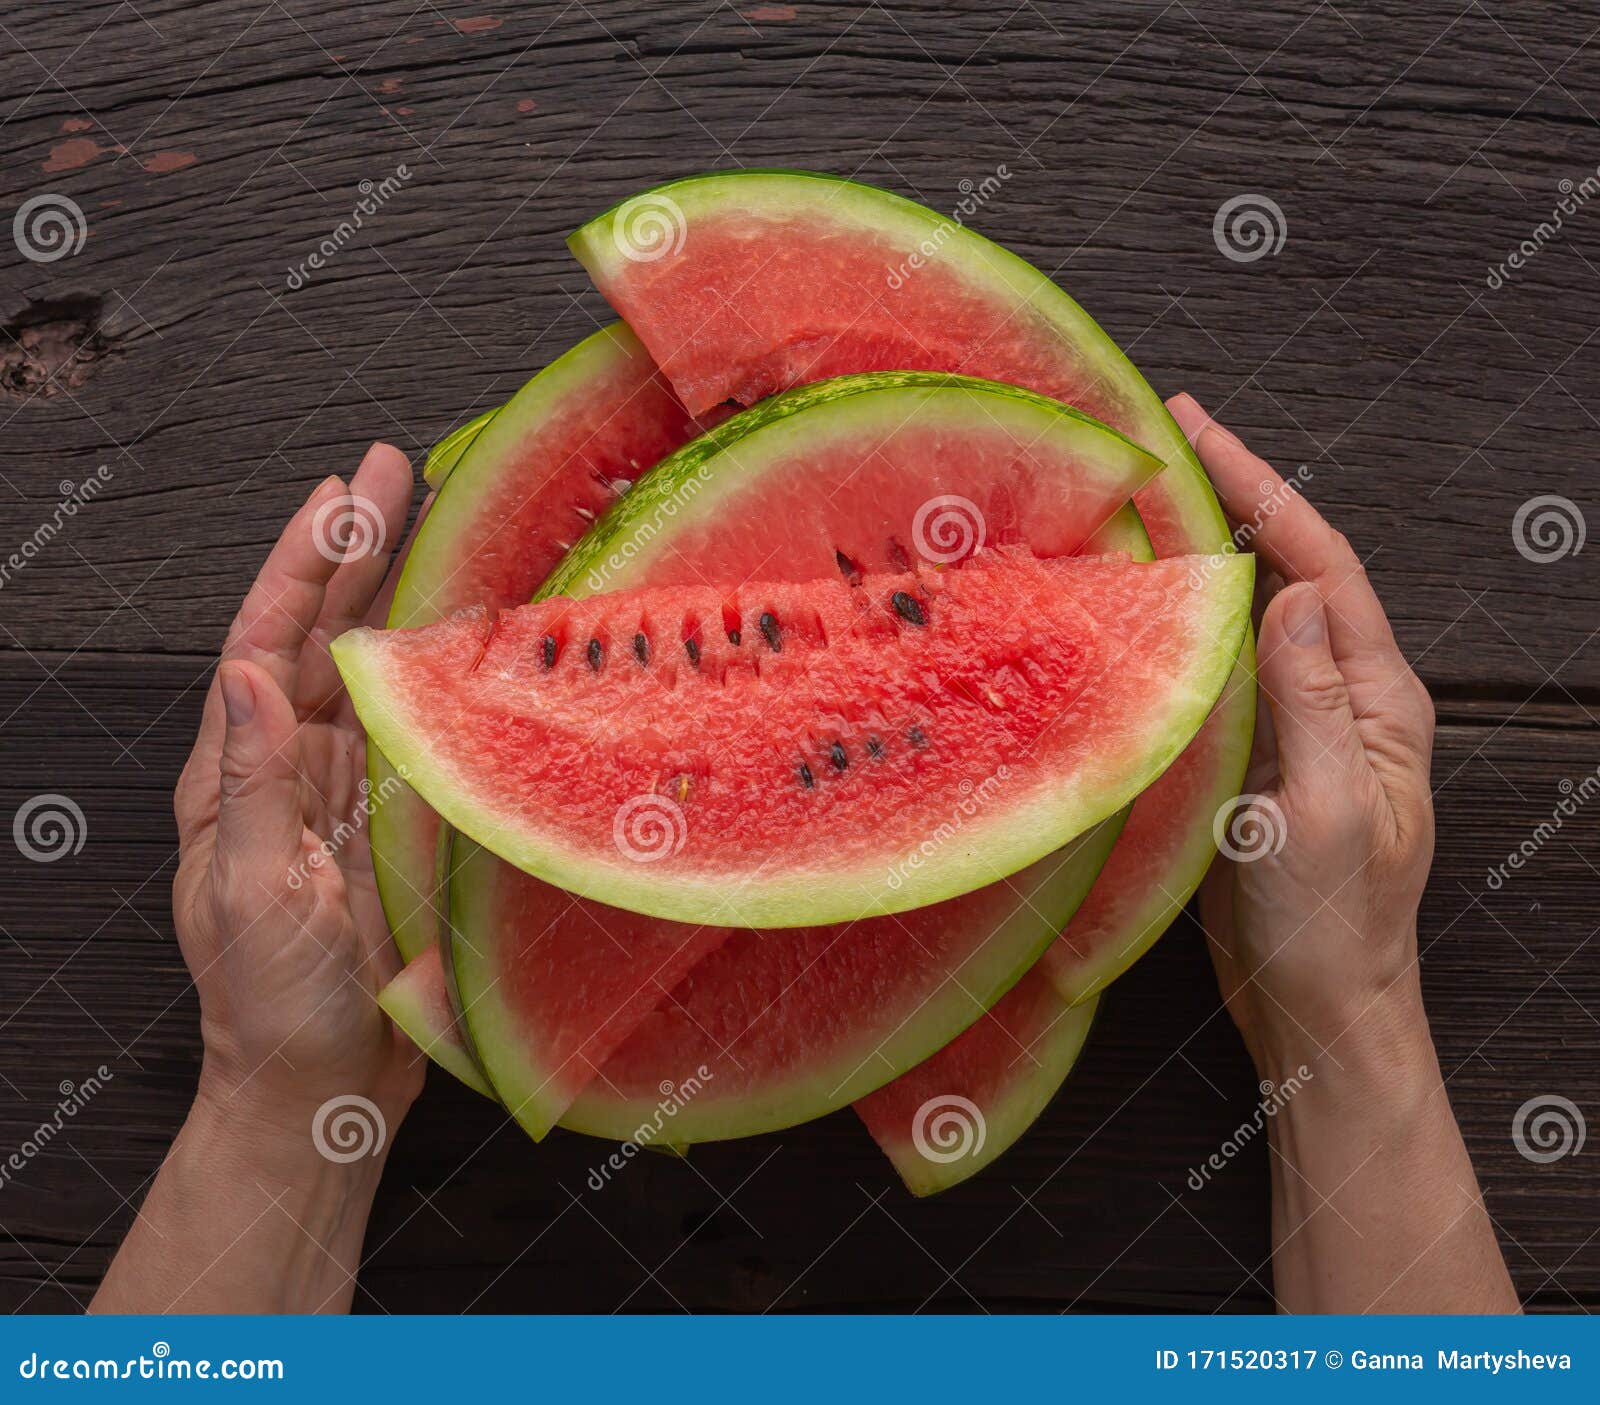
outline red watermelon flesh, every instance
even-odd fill
[[[980,552],[957,568],[839,581],[745,583],[734,590],[658,586],[578,600],[556,598],[497,615],[466,611],[422,630],[353,630],[334,643],[333,652],[366,730],[448,822],[521,868],[573,892],[673,920],[759,927],[805,926],[915,908],[969,891],[1025,867],[1132,801],[1193,737],[1230,674],[1248,618],[1253,562],[1244,555],[1141,564],[1114,557],[1039,560],[1022,547]],[[672,847],[643,859],[622,831],[629,816],[648,806],[671,816]],[[914,856],[980,782],[996,790],[933,864]]]
[[[1077,1060],[1094,1017],[1094,1000],[1070,1007],[1036,965],[995,1006],[943,1049],[884,1087],[854,1103],[855,1110],[910,1189],[917,1195],[937,1193],[965,1180],[998,1158],[1026,1131],[1060,1087]]]
[[[645,193],[587,223],[568,242],[611,304],[628,317],[680,396],[691,406],[758,397],[797,383],[885,366],[923,367],[1012,382],[1081,407],[1164,458],[1168,467],[1133,499],[1159,557],[1231,549],[1228,527],[1199,462],[1162,402],[1094,320],[1038,270],[947,216],[876,188],[807,172],[739,171],[687,178]],[[1128,851],[1112,865],[1071,929],[1069,954],[1052,958],[1051,969],[1061,988],[1083,994],[1115,978],[1158,938],[1195,889],[1213,854],[1210,820],[1243,781],[1254,723],[1253,645],[1248,637],[1235,675],[1185,767],[1169,769],[1136,803],[1118,844]],[[642,248],[634,234],[665,215],[673,232],[666,246]]]

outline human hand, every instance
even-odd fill
[[[1426,690],[1400,653],[1385,614],[1353,549],[1296,490],[1184,394],[1169,406],[1204,464],[1246,550],[1257,551],[1282,581],[1260,619],[1258,679],[1262,704],[1245,791],[1255,805],[1233,817],[1241,859],[1218,858],[1201,891],[1201,911],[1225,1002],[1263,1076],[1276,1078],[1307,1055],[1331,1049],[1358,1022],[1381,1039],[1422,1022],[1415,919],[1434,848],[1429,775],[1435,714]]]
[[[352,625],[381,621],[393,583],[383,584],[392,545],[403,531],[411,494],[411,468],[399,450],[377,443],[366,455],[348,489],[337,477],[319,484],[279,537],[229,631],[195,744],[174,796],[181,845],[173,908],[179,943],[200,995],[204,1056],[199,1099],[310,1136],[311,1119],[326,1100],[354,1095],[374,1101],[392,1129],[422,1086],[422,1062],[375,1003],[375,994],[399,966],[379,904],[368,851],[365,739],[326,646]],[[350,536],[348,559],[341,560],[341,526]]]

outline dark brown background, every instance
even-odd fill
[[[44,866],[1,844],[0,1153],[52,1114],[59,1084],[107,1063],[115,1081],[0,1197],[0,1303],[34,1312],[85,1303],[185,1108],[197,1068],[196,1010],[170,929],[171,791],[223,627],[277,527],[311,485],[383,435],[417,455],[467,410],[495,403],[606,313],[560,242],[566,230],[640,186],[707,167],[783,164],[857,175],[950,210],[964,181],[1011,173],[974,223],[1059,278],[1167,392],[1188,387],[1285,469],[1310,465],[1309,495],[1357,544],[1439,706],[1439,855],[1424,915],[1425,982],[1445,1070],[1519,1288],[1531,1304],[1563,1312],[1600,1305],[1600,1145],[1536,1166],[1512,1146],[1512,1117],[1528,1098],[1557,1093],[1600,1115],[1596,813],[1583,811],[1497,893],[1484,877],[1600,759],[1600,546],[1541,565],[1515,550],[1512,514],[1534,494],[1563,494],[1600,527],[1594,465],[1600,368],[1600,202],[1584,209],[1498,292],[1485,277],[1599,161],[1596,20],[1577,4],[1313,5],[779,5],[105,3],[8,5],[0,30],[0,215],[44,191],[69,195],[86,213],[89,236],[75,257],[34,264],[0,247],[0,554],[9,554],[101,463],[110,487],[0,592],[0,818],[40,791],[69,794],[88,818],[83,852]],[[561,1133],[538,1149],[440,1076],[400,1132],[376,1212],[357,1305],[366,1310],[1016,1308],[1257,1310],[1267,1302],[1266,1151],[1257,1143],[1198,1194],[1184,1178],[1252,1109],[1255,1085],[1211,984],[1197,931],[1183,924],[1114,993],[1081,1070],[1025,1142],[988,1174],[931,1204],[911,1201],[848,1112],[785,1135],[640,1161],[601,1194],[583,1185],[597,1146]],[[1235,264],[1212,241],[1214,212],[1243,191],[1276,199],[1289,231],[1278,256]],[[375,182],[403,163],[412,176],[355,240],[297,292],[284,280]]]

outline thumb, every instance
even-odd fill
[[[1260,639],[1259,685],[1270,711],[1278,749],[1279,769],[1287,786],[1320,779],[1338,785],[1365,764],[1365,755],[1351,708],[1348,688],[1330,649],[1324,602],[1315,584],[1301,583],[1280,592],[1263,616]]]
[[[251,662],[229,661],[219,667],[218,677],[225,715],[225,730],[221,748],[217,832],[217,854],[231,868],[288,869],[299,860],[303,827],[300,787],[297,720],[291,704],[267,672]]]

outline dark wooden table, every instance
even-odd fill
[[[560,242],[567,229],[638,187],[701,168],[781,164],[857,175],[950,210],[966,182],[1006,173],[975,223],[1055,276],[1122,342],[1160,390],[1191,389],[1282,467],[1310,466],[1309,495],[1355,541],[1439,707],[1437,861],[1423,916],[1424,981],[1445,1071],[1519,1289],[1532,1306],[1566,1312],[1600,1305],[1600,1144],[1539,1164],[1513,1146],[1512,1120],[1528,1099],[1561,1096],[1600,1117],[1600,797],[1537,831],[1600,765],[1600,551],[1519,550],[1513,523],[1528,499],[1553,494],[1599,528],[1600,264],[1595,17],[1581,4],[1167,4],[685,5],[497,3],[23,3],[0,20],[3,216],[39,195],[67,196],[83,213],[82,247],[50,262],[0,252],[0,552],[17,550],[98,472],[103,489],[0,583],[0,819],[41,793],[69,796],[87,826],[82,851],[46,865],[1,845],[0,1154],[21,1146],[54,1110],[60,1086],[108,1066],[110,1084],[0,1190],[0,1303],[66,1311],[86,1302],[185,1109],[199,1061],[195,1003],[169,925],[173,787],[223,629],[268,543],[309,486],[385,436],[417,455],[470,408],[492,405],[607,314]],[[992,1172],[930,1204],[910,1200],[848,1112],[788,1134],[639,1161],[600,1195],[583,1186],[594,1144],[561,1133],[535,1149],[482,1102],[437,1076],[399,1135],[372,1225],[361,1310],[1260,1309],[1268,1300],[1266,1150],[1255,1143],[1199,1194],[1184,1179],[1253,1109],[1255,1083],[1216,997],[1196,928],[1185,922],[1115,991],[1081,1070],[1027,1139]],[[1271,197],[1287,227],[1280,251],[1247,263],[1223,257],[1212,231],[1218,207],[1241,193]],[[405,168],[399,190],[302,287],[290,276],[375,183]],[[1488,871],[1526,840],[1537,852],[1496,888]]]

